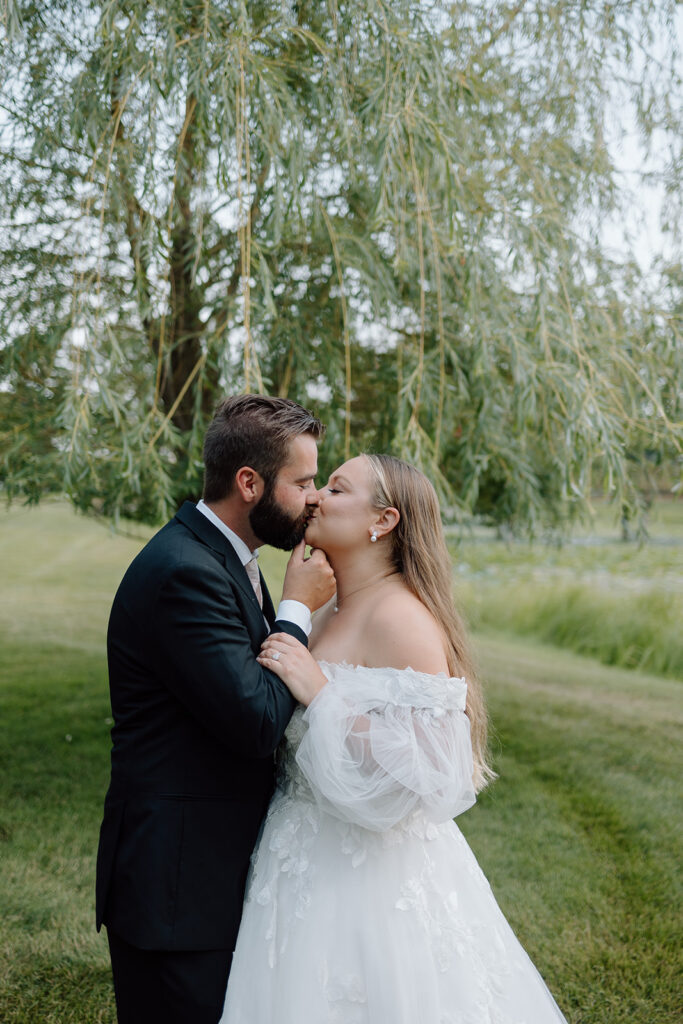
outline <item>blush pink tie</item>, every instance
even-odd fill
[[[258,566],[257,559],[255,555],[244,566],[255,593],[260,607],[263,608],[263,597]]]

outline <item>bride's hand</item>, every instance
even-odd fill
[[[305,646],[287,633],[273,633],[265,640],[257,659],[260,664],[277,674],[297,700],[307,707],[328,681],[318,664]]]

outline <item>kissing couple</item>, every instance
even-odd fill
[[[545,984],[514,936],[453,817],[472,806],[476,793],[493,775],[486,761],[486,715],[463,627],[453,604],[451,568],[434,487],[420,471],[388,455],[361,455],[344,463],[319,491],[314,484],[323,424],[291,400],[244,394],[221,402],[206,434],[204,497],[197,505],[186,501],[174,518],[150,540],[129,567],[113,601],[107,643],[113,717],[111,767],[97,862],[97,925],[107,927],[119,1024],[505,1024],[555,1024],[564,1020]],[[292,551],[277,613],[257,564],[258,547],[265,542]]]

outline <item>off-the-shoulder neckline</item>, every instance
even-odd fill
[[[385,672],[409,672],[417,676],[430,678],[446,682],[458,682],[466,685],[466,681],[465,677],[453,677],[449,676],[444,672],[436,673],[429,673],[414,669],[409,666],[402,668],[398,668],[395,666],[369,666],[354,664],[346,661],[336,662],[330,662],[323,659],[317,659],[319,665],[331,668],[341,668],[356,671]]]

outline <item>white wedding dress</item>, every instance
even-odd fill
[[[465,681],[404,670],[321,664],[330,681],[306,710],[296,709],[281,748],[277,786],[252,863],[245,905],[221,1024],[556,1024],[565,1020],[547,988],[507,923],[464,837],[451,819],[473,804],[471,743],[465,708]]]

